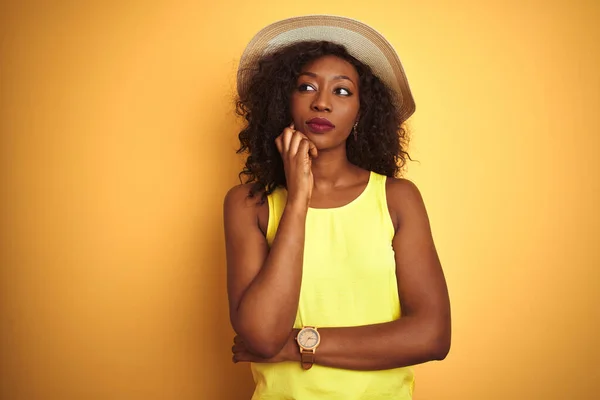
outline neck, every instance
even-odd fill
[[[348,161],[346,153],[345,146],[338,149],[333,149],[329,151],[320,151],[318,157],[312,161],[312,171],[316,188],[328,188],[340,185],[347,181],[349,177],[356,174],[360,169]]]

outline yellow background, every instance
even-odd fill
[[[240,160],[234,153],[238,123],[233,114],[234,73],[239,55],[254,33],[269,22],[301,13],[332,13],[358,18],[376,27],[397,47],[409,77],[418,107],[411,124],[414,138],[408,176],[418,184],[425,197],[450,290],[453,310],[453,346],[446,361],[418,366],[415,400],[598,399],[600,387],[600,251],[600,139],[598,111],[600,107],[600,4],[596,1],[330,1],[325,3],[269,1],[162,2],[131,1],[105,2],[14,1],[0,5],[0,177],[1,181],[0,364],[0,396],[2,400],[56,400],[248,399],[252,389],[248,366],[230,364],[231,331],[227,313],[221,205],[226,190],[236,183]]]

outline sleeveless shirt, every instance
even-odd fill
[[[300,297],[294,328],[300,329],[304,326],[329,327],[348,327],[389,322],[400,318],[401,313],[395,272],[396,268],[392,243],[394,228],[388,209],[386,195],[386,176],[371,171],[368,184],[362,193],[350,203],[340,207],[324,209],[309,208],[306,219],[304,256]],[[414,383],[412,368],[408,367],[376,371],[357,371],[326,367],[316,364],[310,370],[303,370],[299,361],[276,363],[252,363],[251,368],[256,387],[252,400],[408,400],[412,398]],[[287,190],[278,187],[268,198],[269,214],[267,233],[268,245],[272,245],[287,199]],[[318,347],[315,355],[318,361]]]

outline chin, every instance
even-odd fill
[[[307,134],[307,137],[315,144],[316,148],[320,151],[333,149],[341,146],[345,146],[346,139],[341,138],[327,137],[327,135],[321,134]]]

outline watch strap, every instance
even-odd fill
[[[302,367],[305,371],[306,370],[310,369],[313,365],[315,361],[315,355],[314,351],[310,351],[302,350],[301,353],[301,361]]]

